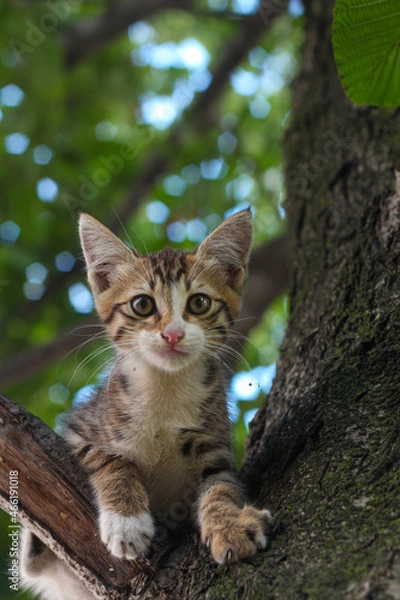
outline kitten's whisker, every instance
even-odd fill
[[[243,354],[236,349],[226,343],[223,343],[221,347],[222,352],[226,355],[231,357],[246,365],[246,368],[250,369],[250,366]]]
[[[252,316],[248,316],[246,317],[242,317],[234,319],[233,320],[232,322],[235,324],[241,322],[254,320],[253,321],[257,320],[257,317]]]
[[[250,337],[237,330],[234,328],[232,328],[230,334],[233,337],[239,337],[247,341],[251,341]]]
[[[225,343],[214,340],[207,340],[207,345],[208,349],[215,350],[219,356],[221,355],[235,360],[239,363],[243,363],[247,370],[252,370],[248,362],[242,355],[242,354],[235,349],[229,346]]]
[[[102,370],[106,373],[106,378],[108,378],[108,370],[110,366],[114,363],[114,360],[112,356],[110,359],[103,364],[99,365],[99,367],[88,376],[87,383],[96,375]]]
[[[88,329],[92,328],[103,329],[103,325],[100,323],[96,324],[86,324],[78,326],[71,330],[71,334],[79,335],[77,332],[82,329]]]
[[[115,209],[113,207],[113,211],[116,218],[126,238],[127,238],[130,245],[135,252],[137,252],[136,248],[132,241],[131,237],[128,232],[120,217]]]
[[[218,359],[221,364],[222,364],[226,371],[230,373],[231,377],[232,376],[236,373],[235,372],[232,366],[227,363],[222,356],[218,356]]]
[[[242,344],[242,352],[246,353],[249,350],[246,350],[245,344],[249,343],[259,352],[263,353],[261,347],[248,336],[232,328],[229,333],[229,339],[233,340]],[[205,331],[211,331],[217,329],[219,325],[209,328]],[[233,323],[239,322],[236,319]]]
[[[96,358],[102,354],[107,351],[112,350],[112,345],[108,344],[99,348],[95,349],[88,354],[84,359],[82,359],[77,368],[79,370],[84,367],[87,363]]]
[[[233,348],[226,342],[220,342],[225,345],[226,349],[226,351],[236,352],[238,356],[241,356],[240,352],[237,350]],[[237,336],[240,340],[240,342],[244,341],[248,341],[245,335],[244,337],[243,334],[238,334],[238,336]],[[218,326],[214,326],[216,327],[211,327],[206,330],[206,332],[218,331]],[[230,340],[235,339],[235,332],[230,331],[228,339]]]
[[[65,360],[73,354],[75,353],[77,355],[84,347],[92,342],[94,342],[104,338],[104,340],[109,341],[108,336],[104,330],[102,330],[92,336],[77,346],[77,347],[73,348],[64,355],[62,360],[64,361]]]
[[[266,354],[262,347],[249,337],[239,332],[235,331],[232,332],[232,338],[236,340],[237,341],[243,342],[243,344],[247,343],[249,344],[260,353],[260,356],[264,358],[266,357]],[[244,344],[243,347],[243,351],[248,353],[249,351],[250,350],[246,350],[246,348]]]
[[[101,348],[98,348],[89,353],[89,355],[84,358],[77,366],[74,371],[68,383],[68,387],[70,387],[73,380],[86,365],[91,361],[97,358],[102,354],[107,351],[112,350],[113,346],[109,343]],[[89,378],[90,379],[91,375]]]
[[[132,240],[132,239],[124,225],[120,219],[118,214],[114,211],[126,238],[127,238],[130,245],[137,254],[141,256],[135,245]],[[154,277],[154,273],[152,271],[152,267],[150,261],[148,261],[149,265],[144,264],[144,266],[148,279],[142,277],[142,282],[147,286],[150,279]],[[148,247],[141,235],[135,230],[135,235],[140,241],[144,248],[146,255],[149,255]],[[150,271],[148,271],[148,266],[150,266]]]

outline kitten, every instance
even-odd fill
[[[248,210],[237,213],[223,223],[191,254],[168,248],[144,257],[127,246],[93,217],[83,213],[80,218],[80,237],[88,272],[88,278],[99,316],[115,346],[116,358],[112,371],[91,399],[73,411],[68,420],[65,435],[74,452],[86,470],[96,495],[101,539],[114,556],[134,559],[146,554],[156,531],[154,519],[171,528],[191,519],[197,521],[202,540],[218,563],[225,564],[253,555],[267,544],[266,533],[272,522],[270,513],[245,503],[244,491],[238,481],[232,449],[221,362],[232,323],[238,317],[252,239],[252,214]]]

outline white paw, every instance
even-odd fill
[[[111,553],[116,557],[130,559],[135,559],[147,551],[154,536],[155,530],[153,520],[149,513],[144,513],[135,517],[126,517],[111,511],[101,511],[99,519],[101,538],[102,542],[105,543]]]

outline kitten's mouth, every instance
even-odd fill
[[[152,349],[151,354],[148,358],[151,364],[158,368],[157,369],[168,372],[176,372],[190,364],[196,357],[195,353],[187,348],[183,348],[178,345],[167,345],[153,346]]]
[[[186,356],[190,353],[188,351],[178,346],[165,346],[167,347],[158,348],[156,352],[162,356],[176,356],[180,355],[182,356]]]

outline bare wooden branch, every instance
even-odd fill
[[[0,394],[0,504],[3,509],[10,513],[9,493],[10,487],[10,472],[18,472],[18,519],[26,525],[82,578],[91,590],[100,595],[105,588],[119,593],[126,589],[126,584],[137,572],[130,563],[113,558],[108,552],[99,539],[95,519],[95,509],[90,496],[90,490],[85,476],[63,439],[50,429],[39,419]]]

